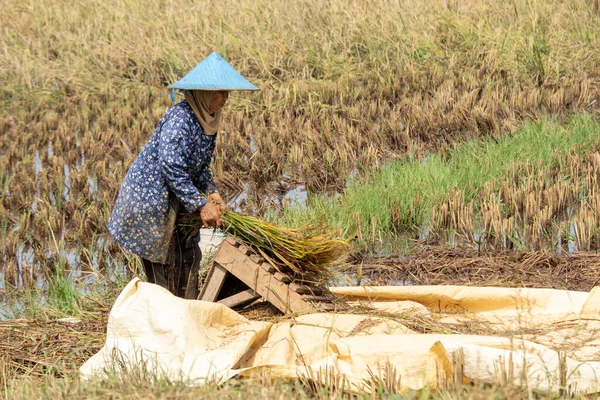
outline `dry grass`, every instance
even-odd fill
[[[71,373],[99,350],[104,344],[106,333],[106,320],[92,320],[77,322],[43,321],[27,320],[6,320],[0,322],[0,387],[6,387],[7,381],[20,377],[42,377],[46,376],[63,377]]]
[[[52,237],[82,255],[77,266],[103,268],[110,253],[123,260],[113,243],[98,241],[96,234],[105,234],[109,213],[126,170],[170,103],[166,88],[214,49],[263,89],[259,94],[232,95],[218,144],[214,168],[218,178],[232,191],[244,186],[250,193],[246,210],[260,212],[277,201],[276,189],[301,181],[313,190],[342,186],[351,172],[378,166],[382,160],[452,146],[455,141],[513,130],[525,119],[548,113],[563,116],[582,110],[597,111],[600,82],[600,28],[597,2],[586,0],[567,2],[518,0],[512,3],[489,1],[440,2],[436,0],[397,2],[385,0],[325,3],[314,0],[293,3],[262,1],[221,2],[209,5],[184,0],[143,2],[99,1],[76,3],[44,0],[15,2],[3,0],[1,4],[0,87],[0,242],[2,262],[14,283],[35,282],[56,254]],[[32,250],[32,258],[17,255]]]
[[[600,279],[597,272],[600,267],[600,254],[596,252],[561,253],[550,252],[480,251],[467,247],[450,248],[438,246],[416,246],[407,256],[397,257],[387,257],[367,256],[363,259],[354,261],[354,266],[346,272],[359,279],[361,284],[378,285],[437,285],[441,284],[541,288],[550,288],[564,290],[589,291],[598,284]]]

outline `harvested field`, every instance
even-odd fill
[[[0,78],[6,83],[0,91],[0,244],[3,270],[7,270],[12,285],[35,284],[58,258],[68,257],[72,268],[95,271],[128,261],[106,235],[106,223],[124,173],[170,103],[166,88],[214,49],[263,89],[260,93],[234,95],[225,111],[225,128],[219,137],[214,169],[223,191],[229,195],[232,207],[258,214],[284,206],[298,185],[316,192],[343,189],[349,177],[380,166],[387,160],[418,157],[432,150],[444,153],[466,139],[500,136],[515,131],[524,121],[550,114],[561,120],[577,112],[598,113],[600,80],[599,16],[596,1],[553,2],[442,2],[428,0],[399,3],[383,0],[368,3],[351,1],[327,4],[311,0],[289,5],[267,1],[223,2],[206,7],[183,0],[168,2],[92,2],[74,5],[63,2],[4,2],[1,23],[7,29],[0,50]]]
[[[362,283],[389,285],[403,279],[414,284],[489,285],[587,290],[597,283],[597,267],[600,260],[600,255],[590,253],[573,255],[565,254],[520,253],[512,252],[479,254],[475,250],[430,247],[418,249],[414,254],[403,258],[373,257],[364,259],[361,264],[355,265],[347,272],[352,275],[362,270]],[[6,320],[0,322],[0,387],[20,388],[24,381],[34,385],[51,379],[63,379],[75,385],[77,368],[104,345],[106,331],[106,310],[99,319],[75,321]],[[447,324],[431,318],[405,312],[397,314],[363,309],[354,309],[341,312],[366,313],[395,320],[420,333],[441,333],[495,335],[512,337],[522,335],[541,336],[549,332],[540,329],[525,331],[521,329],[510,331],[491,330],[485,323]],[[260,302],[239,311],[249,319],[276,322],[289,319],[268,303]],[[129,389],[112,387],[109,393],[125,392]],[[215,390],[226,393],[233,388],[226,385]],[[557,349],[564,349],[559,343]],[[151,390],[149,385],[143,390]]]
[[[70,374],[103,346],[106,334],[106,320],[41,321],[23,319],[21,320],[0,320],[0,387],[6,387],[8,381],[20,377],[32,377],[39,378],[47,376],[60,377]]]
[[[590,291],[598,282],[600,238],[600,122],[600,6],[597,0],[552,1],[548,0],[483,1],[391,0],[322,2],[224,1],[208,5],[186,0],[150,1],[0,1],[2,33],[0,44],[0,255],[0,315],[31,318],[0,321],[0,397],[111,398],[232,398],[277,397],[344,398],[343,394],[305,382],[281,387],[264,382],[198,390],[150,379],[130,383],[120,379],[88,388],[76,380],[76,368],[103,344],[109,307],[124,283],[139,272],[139,260],[122,251],[108,236],[106,225],[124,175],[171,102],[166,86],[177,80],[212,51],[217,51],[262,90],[257,93],[233,93],[226,107],[213,165],[216,181],[232,209],[291,226],[326,224],[355,238],[356,252],[340,284],[517,286]],[[486,326],[450,326],[408,315],[391,315],[419,332],[487,333]],[[529,395],[503,387],[463,394],[471,398],[525,398]],[[264,302],[241,311],[250,318],[274,321],[285,318]],[[68,314],[83,318],[79,323],[55,321]],[[296,201],[307,208],[291,207]]]
[[[366,257],[346,272],[354,279],[365,285],[459,285],[544,288],[579,291],[589,291],[600,282],[600,253],[592,252],[564,253],[560,254],[547,252],[479,251],[469,248],[450,248],[435,246],[422,246],[412,250],[411,254],[399,257],[377,256]]]

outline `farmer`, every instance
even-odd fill
[[[171,107],[160,121],[153,135],[134,161],[123,182],[108,225],[109,232],[122,247],[141,258],[148,281],[166,288],[177,296],[189,299],[196,299],[198,295],[198,271],[202,255],[198,243],[200,234],[188,235],[179,223],[186,214],[199,213],[204,226],[217,227],[221,225],[220,217],[226,206],[218,192],[209,168],[214,149],[223,107],[231,90],[259,90],[216,53],[212,53],[179,81],[170,86],[171,90],[183,90],[185,100]]]

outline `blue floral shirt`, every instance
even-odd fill
[[[206,135],[188,103],[184,101],[172,107],[160,121],[152,137],[134,161],[128,172],[122,185],[108,225],[109,232],[123,248],[151,262],[166,263],[171,239],[175,226],[175,220],[178,212],[196,212],[208,202],[203,195],[215,192],[216,188],[209,168],[215,146],[216,135]]]

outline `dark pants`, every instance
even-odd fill
[[[186,239],[179,229],[175,229],[171,253],[170,257],[171,261],[167,264],[156,263],[142,258],[144,268],[148,282],[157,284],[167,289],[176,296],[188,299],[197,299],[199,294],[198,285],[198,275],[200,264],[202,257],[202,253],[198,245],[198,235]]]

